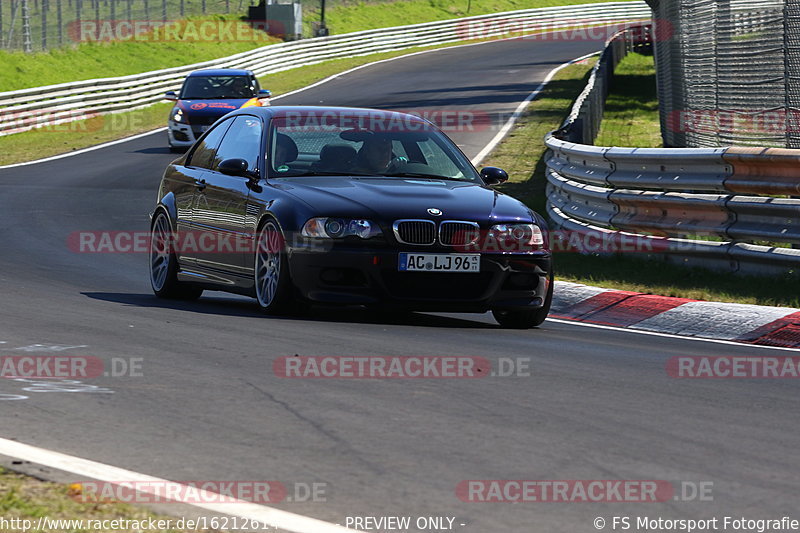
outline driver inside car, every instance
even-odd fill
[[[393,156],[391,139],[380,136],[376,136],[365,140],[363,146],[359,149],[354,170],[358,172],[381,174],[386,173],[392,167],[395,160]]]
[[[237,77],[232,83],[231,92],[231,97],[242,98],[247,98],[251,97],[253,92],[248,82],[245,78],[241,77]]]

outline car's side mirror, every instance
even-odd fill
[[[224,174],[233,176],[246,177],[251,178],[250,174],[248,171],[248,165],[247,160],[236,158],[234,159],[228,159],[221,162],[217,168],[218,171]]]
[[[176,92],[172,91],[168,91],[170,92],[166,92],[164,98],[167,100],[173,101],[177,101],[178,99]]]
[[[507,172],[505,170],[495,167],[486,167],[481,170],[480,175],[484,182],[488,185],[496,185],[504,183],[509,179]]]
[[[263,89],[262,89],[258,91],[258,98],[267,98],[271,97],[271,91]]]

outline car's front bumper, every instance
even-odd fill
[[[195,132],[190,124],[179,123],[169,120],[168,123],[168,133],[169,145],[172,147],[191,147],[199,136]]]
[[[401,272],[398,268],[399,250],[347,248],[338,247],[326,252],[307,252],[295,249],[290,254],[290,268],[293,282],[303,297],[316,303],[381,305],[419,310],[431,310],[473,312],[484,312],[492,309],[515,310],[542,308],[552,277],[552,260],[549,252],[522,254],[481,254],[480,273]],[[408,250],[429,253],[433,250]]]

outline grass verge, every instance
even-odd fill
[[[651,147],[663,147],[660,131],[660,121],[656,82],[656,74],[653,56],[631,53],[619,63],[607,101],[601,128],[595,143],[600,146]]]
[[[138,522],[144,524],[151,519],[169,521],[162,523],[178,526],[178,519],[153,514],[142,508],[120,503],[84,503],[74,497],[74,488],[68,485],[42,481],[0,468],[0,516],[11,524],[11,531],[17,530],[22,531],[29,530],[33,531],[39,519],[48,519],[52,527],[43,527],[41,531],[95,531],[106,530],[102,527],[93,527],[93,524],[102,524],[102,521],[123,520],[128,522],[118,522],[119,526],[127,525],[131,527],[114,527],[114,532],[137,533],[146,530],[149,526],[136,527]],[[54,520],[83,520],[82,527],[74,521],[71,525],[62,523],[60,528],[55,528]],[[165,528],[157,530],[172,533],[181,533],[189,530]],[[218,530],[208,530],[200,529],[196,531],[211,532]],[[28,520],[29,528],[23,526]]]
[[[524,9],[605,2],[609,0],[483,0],[479,2],[468,0],[394,0],[396,1],[370,2],[359,1],[338,3],[326,9],[326,24],[334,34],[402,25],[420,23]],[[304,19],[307,25],[306,34],[310,34],[311,23],[319,19],[319,9],[315,2],[304,3]]]
[[[777,306],[800,307],[800,281],[795,277],[762,277],[740,276],[697,268],[690,268],[627,255],[606,256],[557,253],[555,259],[557,279],[614,289],[702,300]],[[568,113],[573,102],[585,85],[594,59],[561,70],[537,100],[533,102],[506,138],[483,162],[483,166],[499,166],[509,171],[510,180],[500,189],[523,201],[541,214],[546,206],[545,147],[543,140],[546,133],[557,128]],[[660,141],[657,107],[653,90],[654,80],[646,77],[652,58],[634,55],[620,65],[620,75],[609,98],[612,107],[607,110],[604,123],[606,144],[619,146],[636,145],[632,138],[648,128],[652,130],[648,146],[657,146]],[[626,116],[627,106],[635,109],[634,116]],[[650,125],[640,126],[639,121],[646,123]]]

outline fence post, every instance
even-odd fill
[[[57,14],[58,36],[58,42],[59,46],[63,46],[63,17],[62,4],[62,0],[56,0]]]
[[[47,50],[47,13],[49,9],[49,0],[41,0],[41,18],[42,26],[41,30],[42,46],[42,50]]]
[[[99,39],[101,21],[100,16],[100,0],[94,0],[95,16],[95,30],[97,37],[95,38]]]
[[[31,28],[30,21],[30,14],[28,0],[22,0],[22,13],[23,35],[23,48],[24,52],[28,53],[32,52]]]

